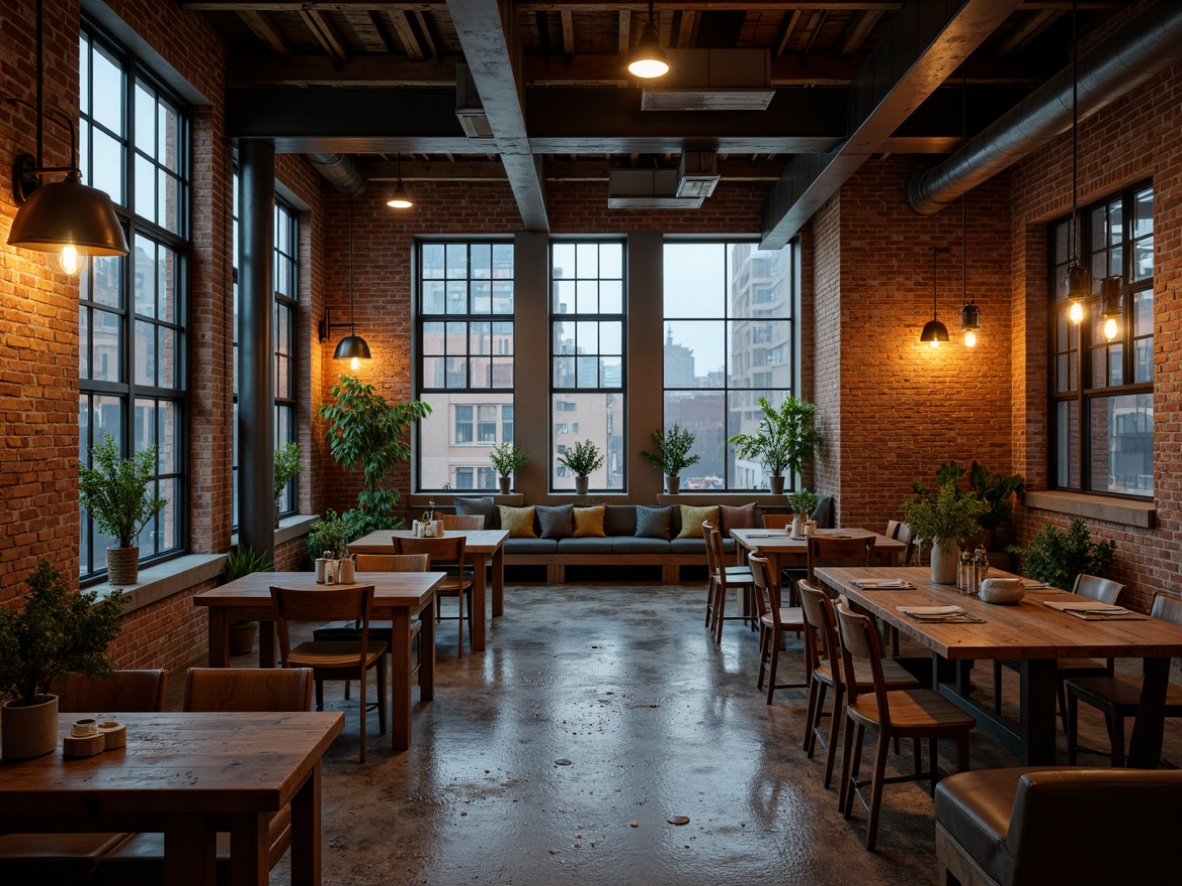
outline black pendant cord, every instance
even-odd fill
[[[654,18],[654,0],[649,0],[649,9],[648,22],[650,25],[653,24]]]
[[[43,131],[44,127],[43,116],[44,99],[43,72],[43,0],[38,0],[36,8],[36,55],[37,75],[36,98],[37,133],[37,144],[36,165],[39,169],[44,166],[43,159]]]
[[[962,196],[962,310],[967,304],[967,189]],[[962,121],[962,148],[967,142],[967,60],[962,65]]]
[[[354,236],[353,225],[354,221],[353,202],[353,198],[350,196],[349,211],[349,279],[350,301],[350,316],[351,336],[356,336],[355,321],[354,298]]]
[[[933,320],[937,320],[937,308],[938,268],[937,259],[939,251],[939,247],[933,247]]]
[[[1077,24],[1077,0],[1073,0],[1072,7],[1072,111],[1073,115],[1072,136],[1072,220],[1071,247],[1072,251],[1071,264],[1078,265],[1079,218],[1078,213],[1078,47]]]

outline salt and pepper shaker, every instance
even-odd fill
[[[959,560],[959,565],[957,575],[957,590],[966,594],[971,593],[972,575],[971,554],[967,551],[962,551]]]

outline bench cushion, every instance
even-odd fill
[[[717,525],[719,510],[718,506],[700,507],[681,505],[681,528],[677,537],[683,539],[690,538],[703,539],[702,522],[707,521]]]
[[[553,539],[525,538],[508,538],[504,544],[504,549],[507,554],[554,554],[557,550],[557,540]]]
[[[573,506],[568,504],[560,506],[536,506],[536,515],[540,530],[539,537],[546,538],[560,539],[572,536],[574,531],[573,518]]]
[[[666,539],[638,537],[611,537],[612,552],[618,554],[668,554],[670,550],[670,542]]]
[[[458,515],[479,515],[485,518],[484,524],[486,529],[500,528],[495,500],[491,496],[470,498],[457,496],[454,500],[455,512]]]
[[[729,537],[730,530],[738,528],[754,528],[756,524],[756,512],[757,506],[755,501],[743,506],[728,506],[724,505],[719,507],[719,528],[725,538]]]
[[[670,541],[670,549],[671,553],[680,554],[701,554],[705,563],[706,552],[703,538],[675,538]]]
[[[577,537],[560,540],[557,544],[557,551],[559,555],[576,553],[583,554],[587,553],[594,554],[608,554],[612,552],[613,539],[605,537]]]
[[[670,536],[670,530],[673,508],[668,506],[664,507],[653,507],[637,506],[635,510],[635,528],[634,535],[639,538],[668,540]]]
[[[604,535],[609,536],[631,536],[637,533],[637,507],[632,505],[607,505],[605,509],[604,524]]]
[[[501,528],[508,531],[510,538],[528,538],[535,537],[534,524],[535,510],[534,506],[519,508],[500,505],[498,507]]]
[[[573,507],[574,521],[574,538],[601,538],[605,536],[604,527],[605,507],[601,505],[589,507]]]

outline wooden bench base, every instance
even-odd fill
[[[680,584],[680,570],[682,566],[707,567],[704,549],[700,554],[683,553],[677,554],[561,554],[514,554],[506,552],[504,562],[506,566],[544,566],[546,570],[546,582],[552,584],[565,583],[565,566],[661,566],[661,583],[666,584]]]

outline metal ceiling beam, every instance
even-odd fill
[[[313,5],[319,10],[336,11],[365,10],[381,12],[391,10],[438,12],[448,10],[447,2],[384,2],[380,0],[298,0],[180,0],[180,8],[191,11],[209,11],[220,12],[246,10],[274,12],[298,12]],[[761,11],[822,10],[845,12],[872,9],[891,11],[900,9],[904,3],[890,0],[676,0],[676,9],[695,11],[749,11],[756,7]],[[646,13],[649,0],[617,0],[611,3],[604,0],[523,0],[518,5],[519,10],[528,12],[539,11],[610,12],[625,10]],[[1071,0],[1025,0],[1016,7],[1023,10],[1055,9],[1068,11],[1072,6]],[[1108,10],[1121,8],[1126,3],[1121,0],[1079,0],[1078,8],[1082,10]]]
[[[520,39],[515,6],[512,0],[453,0],[448,5],[453,24],[509,180],[526,232],[549,232],[544,183],[539,160],[533,156],[526,128]]]
[[[466,159],[447,162],[419,161],[402,160],[401,176],[404,181],[507,181],[503,166],[498,161]],[[609,170],[626,168],[609,160],[547,160],[544,167],[546,181],[607,181]],[[778,180],[786,161],[753,161],[749,159],[718,160],[718,171],[723,180],[767,182]],[[375,182],[397,181],[399,170],[395,163],[374,163],[365,167],[368,181]]]
[[[1021,4],[1019,0],[967,0],[950,12],[945,0],[913,0],[900,11],[850,87],[846,103],[850,135],[839,147],[820,156],[797,157],[764,201],[761,248],[781,248],[871,155],[882,150],[883,144],[998,26]]]

